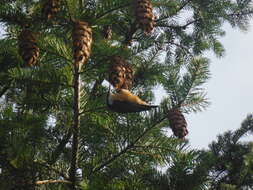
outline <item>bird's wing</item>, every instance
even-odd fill
[[[134,103],[133,102],[117,100],[114,100],[114,105],[112,109],[117,112],[124,113],[139,112],[149,110],[156,107],[158,106],[149,105],[146,105]]]

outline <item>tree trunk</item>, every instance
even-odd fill
[[[78,157],[79,141],[80,121],[80,78],[80,64],[75,64],[74,67],[74,108],[73,106],[74,112],[73,121],[74,121],[73,125],[73,129],[72,148],[72,156],[70,172],[70,181],[73,183],[70,185],[70,189],[72,190],[76,190],[77,176],[76,177],[77,167]]]

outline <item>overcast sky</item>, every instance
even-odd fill
[[[206,148],[211,141],[215,140],[217,135],[228,130],[236,130],[249,113],[253,113],[253,23],[252,21],[248,32],[243,32],[238,29],[233,29],[229,26],[225,24],[226,37],[220,38],[226,50],[226,56],[218,59],[214,56],[210,54],[208,56],[211,61],[211,77],[205,86],[207,87],[207,95],[212,104],[208,107],[206,111],[186,116],[188,123],[189,133],[188,137],[191,145],[195,148]],[[247,138],[247,140],[253,140],[253,136]]]

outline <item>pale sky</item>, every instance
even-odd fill
[[[253,21],[251,25],[247,33],[243,32],[238,29],[233,29],[229,26],[225,25],[226,36],[221,39],[222,43],[226,50],[226,55],[223,57],[218,59],[214,56],[210,54],[208,56],[211,61],[211,77],[205,86],[207,87],[207,95],[212,104],[206,109],[208,110],[196,114],[194,113],[186,116],[188,123],[188,127],[189,133],[188,137],[193,148],[207,148],[211,141],[215,140],[217,135],[229,130],[234,130],[240,127],[241,122],[246,118],[247,114],[253,113]],[[253,140],[253,136],[247,138],[247,140]]]

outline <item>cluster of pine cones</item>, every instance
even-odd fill
[[[73,56],[75,64],[76,65],[81,65],[86,62],[90,55],[91,51],[92,35],[92,31],[87,22],[79,21],[75,21],[73,25],[72,35],[73,45]],[[26,64],[27,65],[32,66],[36,65],[38,61],[39,51],[36,38],[32,31],[28,29],[23,29],[19,35],[18,39],[18,43],[19,53]],[[59,10],[59,0],[47,0],[44,4],[42,10],[42,14],[47,20],[52,18],[56,15]]]
[[[28,29],[26,28],[20,32],[20,33],[18,37],[18,43],[19,53],[25,63],[29,66],[33,66],[37,64],[39,55],[39,48],[37,44],[37,40],[34,33]],[[46,19],[52,19],[56,14],[59,10],[59,0],[46,0],[43,6],[42,11],[42,15],[46,17]]]
[[[127,63],[125,59],[119,56],[115,56],[111,59],[112,63],[111,66],[109,70],[109,82],[117,89],[125,89],[129,90],[132,86],[133,80],[133,70],[130,64]],[[187,123],[184,116],[180,110],[179,108],[174,108],[170,110],[169,110],[167,114],[167,117],[169,121],[170,125],[171,128],[175,136],[181,139],[183,139],[188,133],[187,127]]]
[[[127,63],[122,57],[118,56],[114,56],[111,60],[112,64],[109,70],[109,82],[117,89],[125,89],[129,90],[132,86],[133,82],[133,70],[130,64]],[[136,20],[140,28],[146,33],[151,33],[154,27],[154,21],[155,17],[153,13],[153,10],[152,5],[150,0],[134,0],[133,3]],[[108,27],[104,28],[104,35],[107,40],[109,35],[111,38],[111,30],[110,31]]]
[[[90,55],[91,51],[92,35],[91,29],[86,22],[80,21],[76,21],[74,24],[74,28],[72,32],[73,45],[74,53],[74,57],[75,63],[83,64],[87,60]],[[24,61],[28,65],[36,65],[39,54],[39,49],[36,43],[36,39],[34,35],[30,30],[24,29],[19,36],[19,52]],[[134,0],[133,6],[134,5],[136,20],[139,26],[145,33],[149,33],[153,30],[154,26],[154,21],[155,17],[153,13],[153,9],[150,0]],[[59,4],[59,0],[45,0],[45,3],[43,4],[42,13],[47,20],[51,19],[60,11]],[[122,69],[127,68],[126,74],[124,77],[126,78],[122,88],[128,89],[132,85],[130,81],[131,81],[132,77],[132,71],[130,67],[125,65]],[[112,32],[110,27],[105,27],[104,30],[105,38],[111,40]]]
[[[75,66],[80,67],[87,61],[89,57],[91,52],[92,36],[92,30],[88,23],[83,21],[75,21],[73,25],[72,35],[73,47],[73,55]],[[109,82],[117,89],[125,89],[130,90],[133,84],[133,70],[131,66],[123,57],[119,56],[113,56],[111,59],[111,64],[109,70]],[[39,53],[39,49],[36,40],[35,34],[28,29],[23,29],[18,38],[18,42],[19,52],[24,61],[27,65],[32,66],[36,65],[38,59]],[[149,34],[153,30],[155,23],[155,17],[153,13],[153,9],[150,0],[134,0],[134,8],[135,12],[136,20],[139,26],[145,33]],[[170,126],[175,136],[179,138],[184,138],[188,134],[187,125],[186,121],[183,115],[179,109],[174,108],[168,111],[167,117],[170,123]],[[59,0],[47,0],[44,4],[42,12],[46,19],[52,19],[56,15],[59,10]],[[105,39],[110,40],[112,36],[112,31],[109,25],[103,28],[103,34]]]

